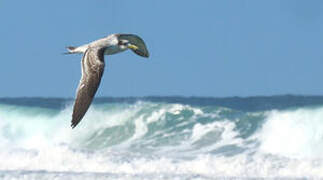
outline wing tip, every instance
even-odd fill
[[[73,129],[79,124],[82,119],[83,118],[75,117],[73,113],[71,124],[71,128]]]
[[[72,121],[71,128],[74,129],[75,128],[77,124],[74,124]]]
[[[77,118],[74,114],[73,112],[71,123],[71,128],[74,129],[79,123],[81,119],[82,118]]]

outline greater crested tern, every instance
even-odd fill
[[[78,47],[73,47],[71,46],[67,47],[68,52],[64,54],[70,54],[79,53],[84,55],[81,62],[82,70],[82,76],[78,86],[76,99],[74,104],[71,125],[72,128],[76,127],[79,122],[81,121],[88,109],[92,101],[99,86],[104,70],[105,63],[104,60],[104,55],[109,55],[118,53],[130,49],[135,53],[140,56],[145,57],[149,57],[149,53],[143,40],[139,36],[132,34],[113,34],[106,37]]]

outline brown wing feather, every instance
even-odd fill
[[[89,48],[84,54],[82,61],[82,75],[77,92],[77,96],[74,104],[72,117],[71,126],[73,128],[80,122],[87,111],[100,84],[101,78],[103,74],[104,70],[104,48]]]

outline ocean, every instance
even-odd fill
[[[83,120],[75,129],[71,129],[70,125],[73,103],[73,99],[55,98],[0,98],[0,179],[44,179],[49,180],[53,179],[80,180],[84,179],[135,180],[200,180],[223,179],[281,178],[318,179],[323,178],[323,96],[303,96],[281,95],[283,96],[214,98],[210,97],[135,97],[113,98],[96,98]]]

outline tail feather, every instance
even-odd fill
[[[85,45],[77,47],[71,46],[69,46],[65,48],[69,51],[63,54],[72,54],[79,53],[81,54],[85,52],[88,47],[88,45]]]
[[[69,47],[65,47],[70,51],[72,51],[76,49],[76,47],[71,46],[67,46]]]
[[[75,53],[75,51],[76,47],[70,46],[69,46],[65,48],[69,51],[67,52],[63,53],[65,54],[71,54]]]

